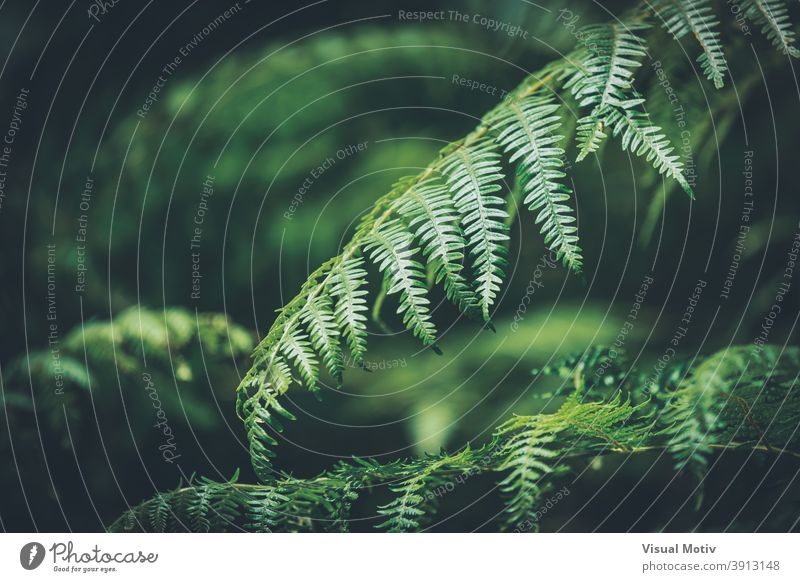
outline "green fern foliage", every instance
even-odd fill
[[[253,460],[262,479],[271,474],[267,451],[276,441],[266,428],[274,417],[268,409],[294,384],[314,390],[330,376],[339,385],[343,380],[343,359],[363,363],[369,333],[370,273],[376,271],[382,276],[382,290],[373,301],[373,319],[381,326],[384,299],[396,300],[396,312],[406,329],[437,353],[437,325],[431,307],[432,287],[439,286],[448,300],[470,319],[479,319],[491,328],[491,317],[504,281],[510,220],[516,217],[516,197],[508,195],[506,184],[516,182],[547,246],[570,271],[579,272],[584,266],[572,189],[566,171],[566,151],[574,144],[579,161],[599,150],[608,134],[618,139],[622,150],[643,158],[655,172],[675,181],[693,198],[695,185],[687,178],[681,158],[664,131],[647,116],[645,98],[636,88],[636,75],[647,53],[650,27],[661,22],[676,38],[692,33],[704,49],[700,60],[707,75],[717,86],[722,83],[727,66],[722,53],[718,22],[706,1],[665,0],[612,23],[584,28],[576,51],[531,75],[485,116],[471,133],[447,146],[419,175],[402,178],[367,211],[340,253],[313,271],[297,295],[285,305],[254,353],[254,364],[238,387],[238,409],[248,435]],[[782,3],[772,0],[751,0],[752,17],[770,27],[772,40],[790,46],[793,38]],[[557,98],[570,91],[577,103],[577,114]],[[573,115],[579,117],[575,132],[565,130],[564,120]]]
[[[341,261],[333,275],[330,296],[335,302],[335,319],[349,347],[352,359],[360,364],[366,351],[367,319],[363,312],[367,312],[366,298],[369,292],[365,289],[367,273],[363,268],[363,259],[356,257]],[[338,378],[341,376],[341,368],[330,368],[333,375]],[[321,298],[327,297],[322,293]]]
[[[694,197],[693,189],[683,173],[683,165],[678,155],[674,154],[674,148],[659,126],[652,124],[647,114],[633,110],[623,112],[615,111],[609,117],[609,123],[612,128],[612,132],[615,137],[620,136],[623,150],[629,151],[647,160],[660,173],[675,179],[678,183],[689,196]]]
[[[720,34],[716,29],[719,25],[719,21],[714,14],[709,0],[666,0],[655,5],[658,17],[662,19],[664,28],[677,39],[682,38],[691,33],[700,45],[703,51],[698,60],[704,73],[714,84],[716,88],[722,88],[724,84],[724,77],[728,68],[720,39]]]
[[[795,447],[800,439],[796,429],[800,421],[800,414],[791,392],[797,385],[797,371],[800,366],[800,349],[765,346],[763,350],[755,350],[749,346],[738,346],[721,351],[695,366],[677,391],[669,395],[670,403],[664,413],[664,419],[670,439],[670,447],[678,470],[685,471],[693,476],[697,484],[696,504],[702,503],[703,494],[702,482],[715,447],[755,446],[778,452]]]
[[[423,265],[414,258],[419,249],[413,248],[414,240],[413,236],[399,220],[392,220],[376,230],[364,246],[364,250],[370,253],[370,257],[389,280],[388,294],[400,293],[398,312],[403,316],[403,321],[426,346],[435,344],[437,332],[431,319]]]
[[[572,92],[581,108],[590,108],[589,114],[579,119],[576,134],[579,151],[576,161],[581,161],[588,155],[597,151],[606,136],[607,115],[616,109],[626,110],[642,103],[644,99],[634,98],[631,94],[635,69],[641,66],[641,60],[646,54],[644,40],[633,32],[647,27],[640,23],[614,23],[607,25],[591,25],[581,30],[586,47],[586,53],[577,70],[565,84]]]
[[[465,313],[472,313],[477,307],[477,297],[462,273],[465,250],[465,237],[459,225],[459,215],[456,210],[454,201],[445,186],[433,180],[429,180],[409,189],[407,197],[399,202],[398,211],[407,221],[413,235],[422,244],[422,251],[432,271],[435,284],[443,283],[446,296],[452,301]]]
[[[375,507],[375,528],[396,532],[419,531],[429,527],[438,512],[437,491],[451,491],[473,474],[497,474],[505,509],[497,524],[500,529],[533,531],[543,495],[554,488],[575,459],[612,455],[632,455],[662,451],[675,458],[678,472],[690,472],[700,484],[710,466],[715,450],[742,450],[750,454],[800,457],[800,437],[796,429],[800,420],[800,382],[796,374],[800,364],[800,348],[767,347],[756,353],[750,345],[726,349],[694,363],[676,387],[634,404],[631,396],[641,387],[641,375],[622,390],[612,389],[609,396],[586,393],[583,382],[576,382],[556,412],[513,417],[495,430],[489,442],[480,447],[382,464],[372,459],[356,459],[351,463],[340,462],[330,470],[306,480],[276,473],[268,483],[252,485],[239,483],[236,476],[222,484],[204,478],[160,495],[131,509],[110,526],[110,531],[228,531],[346,531],[351,504],[363,495],[388,488],[392,499]],[[602,349],[564,359],[563,370],[576,363],[570,377],[590,369],[582,364],[602,361]],[[686,371],[684,362],[675,367]]]
[[[800,51],[795,44],[795,34],[790,20],[787,5],[781,0],[740,0],[745,16],[761,27],[763,33],[770,42],[783,53],[796,58],[800,58]]]
[[[502,189],[500,182],[503,177],[501,166],[501,157],[493,141],[485,140],[471,146],[459,148],[444,161],[443,170],[448,186],[452,193],[455,206],[459,213],[463,227],[465,240],[473,260],[476,301],[484,320],[488,320],[490,311],[503,280],[506,248],[504,244],[508,239],[506,220],[508,216],[503,198],[496,194]]]
[[[523,201],[531,211],[538,212],[535,223],[540,224],[545,243],[568,268],[579,273],[582,265],[581,249],[577,246],[578,236],[571,208],[567,205],[572,193],[571,189],[561,182],[566,176],[563,170],[565,151],[558,144],[565,138],[555,133],[561,124],[561,118],[557,113],[559,106],[553,103],[550,97],[530,96],[518,102],[513,101],[499,111],[491,120],[499,132],[498,141],[504,146],[511,162],[518,161],[525,197]]]

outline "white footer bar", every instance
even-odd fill
[[[167,575],[201,575],[203,580],[220,579],[233,580],[256,576],[263,580],[323,580],[329,582],[378,578],[382,581],[479,580],[546,580],[558,578],[626,581],[631,580],[800,580],[800,537],[795,534],[428,534],[406,535],[376,534],[36,534],[1,534],[0,539],[0,580],[142,580],[154,576],[163,581]]]

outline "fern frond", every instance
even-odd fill
[[[532,211],[538,211],[536,222],[540,227],[546,244],[568,268],[579,273],[582,265],[581,250],[577,245],[577,229],[571,208],[565,204],[573,193],[570,188],[558,181],[566,176],[563,171],[565,151],[557,145],[564,137],[555,133],[561,124],[560,116],[554,115],[558,108],[549,97],[535,97],[531,96],[519,102],[512,101],[492,118],[493,124],[499,132],[498,140],[509,154],[511,162],[518,161],[525,195],[524,202]]]
[[[277,441],[267,432],[267,426],[278,433],[284,430],[278,416],[291,420],[295,420],[294,416],[279,403],[276,396],[285,392],[293,381],[290,368],[282,359],[278,358],[273,361],[271,368],[249,373],[243,381],[237,394],[237,413],[244,423],[250,450],[251,461],[256,474],[263,483],[273,480],[271,459],[276,455],[270,448],[277,445]]]
[[[784,53],[796,58],[800,58],[800,51],[795,44],[795,35],[786,5],[782,0],[740,0],[745,16],[760,26],[767,39],[776,47]]]
[[[492,141],[485,140],[468,147],[460,148],[444,160],[443,170],[456,207],[461,217],[464,234],[468,242],[477,288],[477,298],[484,321],[488,321],[490,309],[493,305],[504,275],[506,249],[504,244],[508,239],[506,220],[508,215],[504,208],[504,199],[494,194],[502,189],[499,182],[503,179],[500,155]]]
[[[378,508],[378,514],[387,517],[386,521],[378,526],[394,533],[414,531],[420,529],[420,518],[426,514],[424,507],[426,501],[423,489],[425,485],[425,479],[421,476],[416,476],[390,488],[392,492],[399,494],[397,498]]]
[[[470,476],[489,471],[505,473],[499,485],[506,501],[502,527],[527,531],[536,525],[543,494],[552,488],[574,458],[616,454],[630,455],[663,451],[675,457],[678,469],[691,470],[701,481],[709,466],[710,453],[719,449],[743,449],[753,453],[788,454],[800,458],[800,397],[799,388],[800,348],[735,346],[699,361],[673,394],[661,394],[635,405],[618,391],[611,397],[587,402],[585,390],[577,386],[555,413],[514,417],[496,429],[491,441],[480,448],[382,464],[373,459],[355,459],[352,463],[338,462],[332,470],[306,480],[281,475],[264,485],[237,484],[235,477],[225,484],[203,479],[148,500],[124,514],[109,527],[110,531],[157,530],[185,527],[199,531],[241,528],[251,531],[309,531],[324,528],[345,531],[352,502],[360,491],[368,491],[388,482],[396,498],[378,508],[384,519],[377,527],[394,531],[415,531],[428,527],[438,508],[437,499]],[[601,351],[564,359],[566,364],[596,361]],[[694,426],[679,427],[682,418]]]
[[[436,327],[432,318],[426,273],[430,274],[430,284],[442,284],[446,295],[463,313],[479,312],[487,322],[503,281],[510,218],[500,193],[503,174],[502,149],[515,166],[525,203],[535,214],[546,244],[570,270],[581,271],[582,259],[574,213],[568,203],[573,191],[564,183],[565,152],[560,143],[563,138],[556,133],[562,123],[552,99],[539,97],[543,89],[553,90],[582,67],[574,58],[586,53],[585,47],[529,76],[505,100],[484,116],[476,129],[448,147],[417,176],[402,179],[366,213],[341,252],[312,273],[297,295],[282,309],[267,334],[254,351],[254,365],[239,385],[236,408],[246,425],[253,458],[265,455],[271,440],[265,429],[265,408],[295,382],[313,389],[318,377],[319,359],[338,379],[342,374],[335,334],[348,345],[353,361],[363,362],[367,337],[367,279],[365,257],[375,263],[383,276],[386,292],[378,295],[375,309],[379,321],[384,295],[398,294],[398,312],[406,328],[436,351]],[[630,84],[642,54],[641,39],[632,32],[645,27],[634,18],[628,28],[597,28],[595,33],[614,51],[611,55],[599,54],[583,85],[577,80],[580,97],[615,135],[622,134],[623,147],[647,158],[661,172],[672,176],[691,193],[680,164],[659,129],[631,109],[642,101]],[[336,330],[328,317],[310,312],[332,304]],[[269,459],[260,460],[258,470],[261,479],[270,473]],[[462,265],[464,258],[470,265],[469,273]],[[293,365],[300,379],[292,377]]]
[[[797,382],[797,371],[800,367],[800,350],[793,348],[782,349],[776,346],[765,346],[763,350],[756,352],[750,347],[738,346],[723,350],[707,358],[695,367],[675,393],[669,395],[669,404],[663,415],[670,449],[678,470],[687,471],[696,481],[696,506],[701,505],[703,497],[703,480],[713,448],[732,443],[758,445],[778,451],[797,446],[800,437],[796,428],[800,422],[800,410],[789,400],[792,388]],[[780,405],[780,414],[775,414],[774,405]]]
[[[190,531],[200,533],[209,532],[211,527],[211,521],[209,517],[211,510],[211,498],[212,486],[203,484],[190,489],[190,494],[186,502],[186,514],[188,518],[188,526]]]
[[[174,494],[171,492],[157,494],[153,501],[153,505],[149,513],[150,519],[150,526],[154,532],[159,533],[166,532],[170,520],[171,506]]]
[[[709,0],[663,0],[655,5],[656,14],[662,19],[664,28],[677,40],[689,34],[693,35],[702,48],[703,52],[698,59],[703,71],[718,89],[723,87],[725,74],[728,68],[720,40],[720,34],[716,29],[719,25],[719,21],[710,6]]]

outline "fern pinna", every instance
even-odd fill
[[[694,195],[682,162],[662,128],[650,121],[644,96],[636,89],[636,75],[651,50],[648,43],[659,27],[678,39],[691,33],[701,46],[700,66],[715,86],[722,87],[727,69],[717,19],[707,1],[667,0],[645,4],[622,21],[584,28],[575,51],[526,78],[465,137],[446,147],[419,175],[403,178],[373,204],[339,254],[312,272],[298,294],[284,306],[254,353],[254,363],[237,388],[237,412],[245,425],[252,463],[261,485],[230,485],[224,490],[241,514],[249,516],[250,529],[299,528],[313,520],[339,524],[360,489],[390,479],[395,498],[379,508],[387,530],[421,529],[436,503],[423,493],[454,472],[477,469],[479,460],[491,459],[479,468],[506,473],[500,485],[508,498],[507,527],[532,516],[536,503],[566,456],[602,451],[625,453],[656,447],[669,448],[682,470],[714,448],[701,439],[718,433],[718,425],[684,417],[692,389],[674,394],[675,402],[642,406],[641,393],[613,394],[598,402],[585,402],[594,393],[577,390],[555,416],[513,419],[498,429],[491,444],[483,448],[382,466],[370,461],[340,465],[316,478],[301,481],[275,471],[271,460],[283,419],[295,419],[280,403],[284,393],[295,385],[317,392],[325,370],[338,384],[343,381],[345,350],[349,361],[362,363],[367,347],[369,299],[368,273],[373,268],[383,276],[383,291],[375,301],[379,306],[385,296],[395,296],[403,324],[425,345],[438,352],[438,332],[430,309],[430,283],[441,286],[446,297],[466,316],[489,325],[505,276],[509,220],[516,210],[506,185],[516,176],[524,205],[532,211],[547,247],[570,272],[581,272],[583,261],[574,196],[566,171],[568,158],[574,154],[577,163],[596,153],[610,136],[622,150],[644,158],[657,173],[676,181],[690,197]],[[798,56],[784,4],[778,0],[740,0],[748,15],[761,25],[767,38],[787,55]],[[200,485],[193,482],[171,494],[182,500]],[[694,427],[682,436],[673,433],[680,418]],[[569,117],[578,119],[575,134],[563,130]],[[656,431],[653,413],[671,420]],[[189,528],[205,528],[205,522],[192,519]],[[213,511],[213,504],[204,499],[201,510]],[[712,406],[702,403],[704,414],[712,414]],[[673,431],[670,444],[659,439]]]

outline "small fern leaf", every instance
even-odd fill
[[[365,287],[367,274],[363,267],[363,258],[357,257],[345,260],[338,268],[333,279],[331,294],[336,300],[334,311],[337,323],[349,347],[352,360],[358,364],[362,363],[366,350],[367,332],[365,311],[367,311],[366,298],[368,292]]]
[[[520,102],[512,102],[493,119],[493,125],[499,132],[498,140],[510,155],[510,162],[518,161],[525,196],[524,203],[533,211],[538,211],[536,222],[540,227],[546,244],[566,266],[576,272],[580,272],[582,265],[581,249],[577,246],[578,238],[572,209],[566,203],[571,198],[572,190],[559,181],[565,177],[563,170],[565,151],[557,145],[564,137],[555,133],[561,124],[560,116],[554,114],[559,108],[550,98],[531,96]]]
[[[560,455],[558,451],[546,447],[555,440],[555,435],[542,432],[534,421],[531,426],[516,431],[507,438],[499,454],[505,459],[496,470],[509,473],[500,483],[500,490],[509,497],[505,510],[507,515],[506,526],[512,528],[525,521],[532,521],[541,495],[546,489],[545,478],[555,471],[549,462]],[[517,424],[518,418],[509,422]],[[505,428],[501,427],[498,432],[503,433]]]
[[[274,359],[271,367],[248,376],[242,384],[237,401],[237,413],[245,424],[249,446],[252,466],[260,481],[265,483],[274,480],[271,459],[276,455],[270,448],[277,445],[277,441],[267,432],[267,426],[280,433],[284,429],[277,417],[278,415],[293,421],[295,417],[278,402],[276,395],[283,394],[294,381],[290,367],[284,360],[279,357]],[[254,392],[249,396],[245,396],[244,388]]]
[[[189,490],[190,495],[187,503],[186,512],[189,530],[193,532],[198,533],[206,533],[210,531],[211,527],[210,515],[211,509],[211,487],[206,485],[200,485],[194,487]]]
[[[332,299],[326,294],[309,301],[304,307],[301,319],[308,329],[314,348],[322,355],[323,364],[340,384],[344,365],[340,341],[340,334],[335,314],[333,310]]]
[[[719,21],[712,11],[709,0],[667,0],[657,3],[655,7],[658,16],[662,19],[664,28],[677,40],[691,33],[700,45],[703,51],[698,60],[707,78],[713,82],[716,88],[722,88],[724,84],[724,77],[728,68],[720,40],[720,34],[716,29],[719,25]]]
[[[370,257],[389,280],[391,284],[386,294],[400,293],[398,311],[404,323],[426,346],[435,346],[436,330],[430,316],[428,293],[425,284],[425,275],[423,266],[413,258],[418,249],[412,247],[414,241],[411,234],[399,220],[393,219],[378,227],[364,246],[365,251],[370,252]]]
[[[640,24],[615,23],[608,25],[596,25],[585,27],[581,30],[587,50],[581,65],[565,84],[565,88],[570,88],[581,108],[592,107],[589,115],[579,119],[576,133],[579,152],[576,161],[581,161],[588,155],[597,151],[606,135],[604,130],[606,113],[612,108],[628,109],[640,103],[642,99],[631,99],[629,93],[631,89],[635,69],[641,66],[641,60],[646,54],[644,41],[632,32],[646,27]]]
[[[150,512],[150,523],[152,531],[158,533],[162,533],[166,532],[172,512],[173,494],[170,492],[166,493],[160,493],[154,498],[154,502]]]
[[[495,194],[502,188],[498,181],[503,179],[500,155],[492,142],[483,141],[473,145],[461,147],[444,160],[443,171],[457,210],[461,217],[462,226],[471,257],[475,277],[477,300],[484,320],[488,322],[490,312],[503,279],[506,249],[504,243],[509,239],[506,221],[508,215],[504,208],[504,200]]]
[[[683,189],[690,197],[694,198],[693,190],[683,173],[683,165],[678,156],[673,154],[674,148],[664,134],[659,126],[652,124],[646,114],[636,111],[621,112],[617,111],[610,116],[609,121],[613,128],[613,136],[621,136],[623,149],[645,158],[660,174],[664,174],[676,180]]]
[[[269,533],[278,529],[285,521],[288,516],[286,508],[290,502],[290,498],[283,494],[278,487],[270,487],[265,489],[258,489],[248,494],[246,503],[248,520],[244,526],[250,531],[262,533]]]
[[[775,47],[784,53],[796,58],[800,58],[800,51],[795,45],[795,34],[789,16],[788,9],[782,0],[741,0],[745,16],[762,27],[762,31]]]
[[[307,335],[301,332],[297,328],[289,331],[283,342],[283,351],[288,360],[292,361],[299,372],[302,379],[305,384],[309,389],[314,390],[319,376],[318,363],[317,358]]]
[[[423,489],[424,485],[424,479],[418,477],[414,477],[391,487],[392,491],[400,495],[389,503],[378,507],[377,513],[388,518],[384,522],[378,525],[378,529],[385,529],[390,532],[397,533],[415,531],[420,528],[420,519],[426,513],[423,507],[425,500]]]
[[[473,314],[477,307],[477,299],[462,273],[465,248],[465,241],[458,223],[458,214],[446,188],[431,179],[409,189],[406,195],[399,203],[397,208],[400,214],[405,217],[422,247],[423,254],[427,257],[429,266],[432,270],[434,283],[443,282],[446,296],[458,306],[464,313]]]

